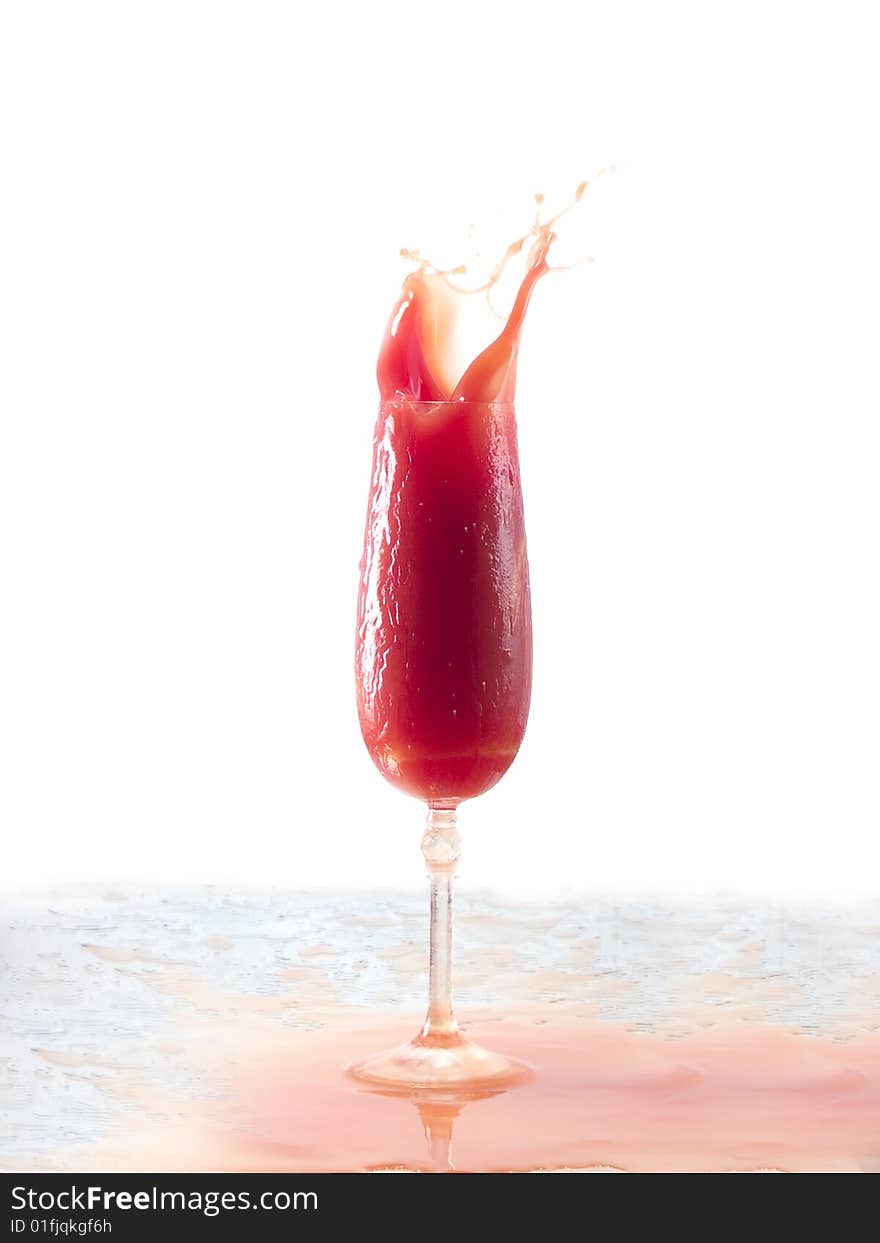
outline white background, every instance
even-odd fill
[[[564,202],[578,181],[612,160],[622,167],[588,193],[576,227],[595,264],[543,282],[525,334],[518,405],[534,599],[536,674],[530,729],[518,762],[497,789],[463,810],[464,880],[512,893],[572,889],[706,893],[722,888],[796,896],[876,890],[880,857],[879,345],[880,291],[877,37],[870,4],[493,4],[49,3],[5,2],[0,20],[0,407],[0,812],[3,884],[15,888],[74,878],[187,879],[320,886],[419,885],[421,808],[380,781],[358,737],[352,682],[354,608],[376,398],[373,370],[380,334],[403,273],[401,244],[460,257],[472,222],[497,250],[528,221],[533,191]]]

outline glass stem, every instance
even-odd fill
[[[456,812],[454,808],[430,806],[421,846],[428,870],[430,892],[429,1002],[427,1016],[419,1039],[426,1043],[442,1043],[458,1035],[458,1030],[453,1011],[452,992],[453,916],[453,893],[454,875],[460,853],[460,839],[457,829]]]

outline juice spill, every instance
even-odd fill
[[[101,1083],[143,1118],[94,1148],[78,1147],[52,1157],[54,1169],[310,1172],[334,1171],[523,1172],[539,1170],[868,1172],[880,1169],[880,1039],[865,1032],[846,1039],[809,1036],[769,1025],[733,1024],[676,1035],[630,1031],[620,1025],[564,1015],[550,1022],[535,1009],[501,1020],[486,1019],[468,1028],[467,1035],[533,1065],[532,1081],[499,1093],[385,1095],[356,1086],[344,1073],[345,1062],[411,1034],[413,1022],[385,1015],[366,1022],[337,1014],[335,1027],[312,1032],[243,1028],[224,1032],[227,1084],[204,1082],[218,1048],[201,1042],[190,1050],[205,1090],[159,1096],[141,1084]]]
[[[381,348],[377,370],[381,401],[374,437],[373,466],[359,592],[356,667],[359,718],[365,744],[386,779],[427,802],[452,805],[487,791],[511,765],[524,736],[531,692],[532,642],[529,578],[513,397],[521,331],[532,292],[549,268],[547,258],[561,212],[514,240],[486,282],[467,292],[452,283],[461,270],[443,271],[404,251],[417,262],[392,313]],[[455,376],[453,340],[461,299],[483,291],[489,295],[514,257],[529,243],[526,270],[500,333]],[[583,182],[574,198],[577,203],[587,187]]]
[[[490,1172],[598,1168],[626,1171],[862,1170],[876,1167],[880,1153],[880,1043],[853,1041],[841,1046],[769,1028],[717,1029],[680,1039],[641,1035],[607,1025],[573,1020],[536,1023],[522,1016],[473,1026],[466,1034],[500,1052],[531,1064],[536,1074],[530,1082],[492,1095],[414,1094],[409,1098],[352,1092],[339,1078],[337,1059],[349,1039],[340,1033],[310,1066],[308,1096],[299,1066],[246,1093],[253,1140],[308,1167],[326,1168],[328,1159],[354,1170],[395,1168],[439,1172]],[[354,1039],[363,1051],[363,1032]]]
[[[720,903],[690,908],[581,896],[563,904],[510,906],[484,896],[462,902],[459,974],[468,1037],[532,1065],[535,1078],[496,1096],[384,1097],[347,1077],[345,1067],[411,1037],[422,1015],[422,902],[416,895],[247,893],[203,889],[58,893],[7,912],[7,991],[20,1035],[3,1090],[10,1142],[0,1156],[4,1169],[127,1170],[541,1169],[606,1168],[667,1171],[689,1169],[880,1170],[880,960],[876,951],[877,908],[817,910]]]

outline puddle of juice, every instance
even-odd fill
[[[532,1065],[532,1080],[494,1095],[382,1095],[352,1081],[344,1071],[349,1062],[410,1037],[417,1021],[388,1017],[357,1021],[353,1011],[331,1028],[307,1032],[275,1027],[270,1041],[246,1024],[226,1043],[227,1075],[222,1088],[164,1099],[148,1090],[116,1086],[115,1095],[142,1113],[144,1121],[123,1128],[103,1144],[65,1153],[59,1168],[91,1169],[274,1172],[390,1171],[471,1172],[555,1170],[860,1172],[880,1170],[880,1038],[869,1033],[843,1039],[799,1034],[782,1028],[740,1023],[677,1035],[635,1032],[616,1024],[567,1016],[548,1021],[545,1010],[469,1024],[468,1036]],[[190,1049],[188,1058],[208,1066],[213,1053],[207,1047]]]
[[[600,1167],[627,1170],[865,1169],[880,1159],[880,1042],[833,1043],[769,1029],[719,1029],[678,1039],[627,1032],[611,1025],[573,1020],[540,1024],[522,1019],[477,1025],[467,1032],[478,1041],[533,1066],[532,1081],[500,1093],[481,1097],[384,1096],[355,1088],[340,1068],[374,1042],[363,1032],[341,1032],[304,1042],[298,1059],[262,1069],[244,1088],[240,1103],[248,1137],[239,1137],[239,1156],[252,1158],[257,1151],[288,1168],[494,1171]]]

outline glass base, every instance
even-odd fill
[[[420,1035],[410,1042],[395,1049],[378,1054],[348,1067],[348,1074],[363,1083],[388,1092],[411,1093],[449,1091],[461,1096],[502,1090],[532,1078],[533,1071],[523,1063],[487,1049],[467,1039],[458,1031],[444,1035]]]

